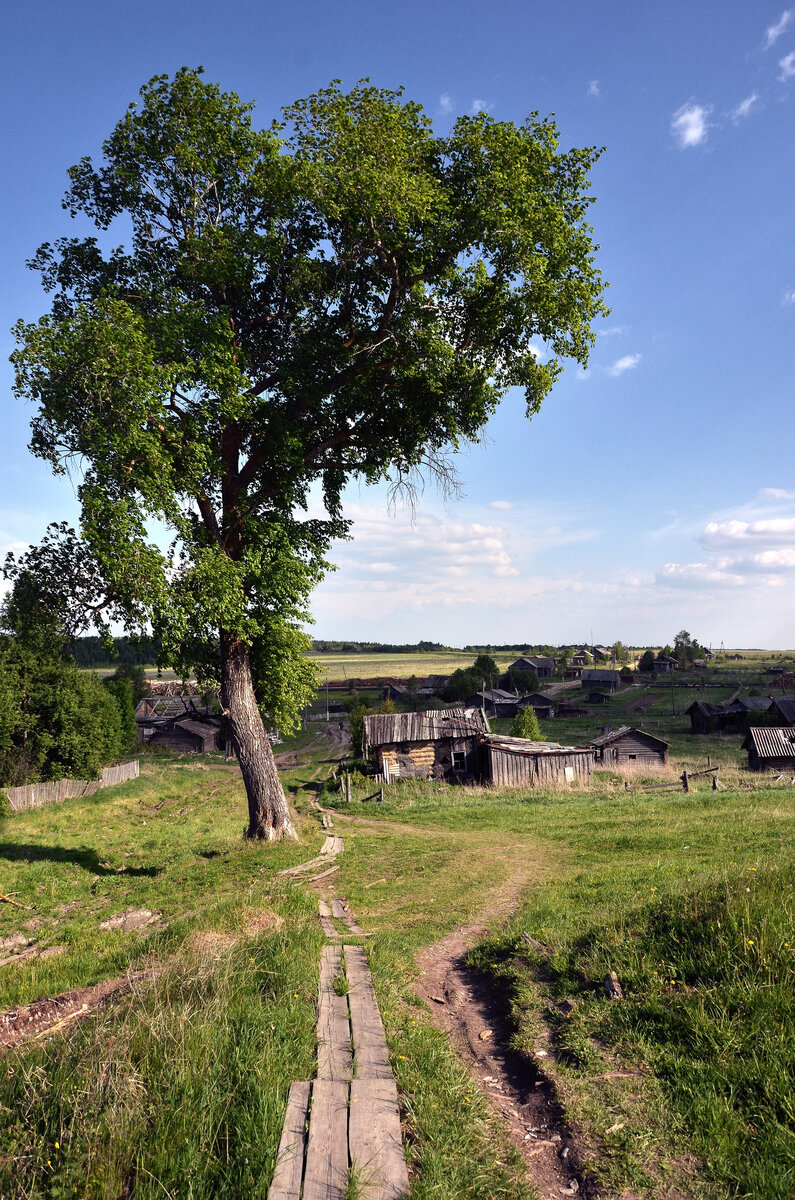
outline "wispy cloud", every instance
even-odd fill
[[[765,46],[766,50],[773,46],[790,24],[792,17],[792,10],[783,10],[781,16],[777,22],[767,28]]]
[[[600,83],[598,79],[593,79],[589,82],[588,89],[588,95],[592,97],[600,97],[601,95]]]
[[[792,51],[783,58],[779,60],[779,66],[781,70],[779,77],[780,82],[785,82],[795,75],[795,51]]]
[[[671,132],[682,149],[699,145],[705,141],[710,127],[708,119],[713,107],[690,103],[682,106],[674,113],[671,123]]]
[[[471,110],[474,115],[482,112],[489,113],[493,107],[493,104],[481,99],[476,98],[472,100]]]
[[[620,376],[627,371],[636,368],[642,358],[642,354],[634,354],[626,355],[620,358],[613,364],[607,368],[607,373],[614,377]]]
[[[735,123],[741,119],[748,117],[752,108],[759,98],[757,93],[753,93],[740,102],[730,114],[732,119]]]
[[[788,289],[784,294],[782,301],[783,305],[795,304],[795,289]]]
[[[506,511],[511,509],[513,507],[512,503],[504,500],[497,500],[490,502],[489,507],[495,510],[502,510]]]
[[[609,337],[623,334],[627,331],[628,327],[623,325],[613,326],[606,329],[601,329],[597,331],[598,336],[603,337]]]
[[[439,98],[439,109],[442,114],[446,115],[451,113],[453,105],[451,96],[445,92]]]

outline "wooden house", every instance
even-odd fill
[[[422,685],[418,690],[418,695],[426,697],[432,696],[437,697],[442,697],[450,676],[448,675],[432,674],[427,677]]]
[[[767,712],[773,703],[769,697],[746,697],[738,698],[736,694],[725,701],[717,704],[696,700],[686,711],[691,720],[691,732],[702,734],[713,732],[743,732],[754,717]]]
[[[595,645],[593,648],[593,658],[595,662],[610,662],[613,658],[613,652],[610,648],[600,645]]]
[[[610,669],[589,669],[582,672],[580,683],[583,689],[615,692],[620,687],[621,679],[619,670]]]
[[[523,739],[497,735],[491,735],[483,739],[484,766],[484,778],[494,786],[503,787],[533,787],[559,784],[590,777],[593,770],[594,750],[586,748],[569,747],[549,742],[533,742]]]
[[[364,717],[363,749],[365,757],[373,757],[378,770],[387,778],[431,778],[450,781],[481,776],[480,740],[489,730],[488,722],[480,707],[475,708],[415,713],[375,714]]]
[[[601,691],[591,691],[588,696],[588,704],[605,704],[610,702],[610,696],[608,693]]]
[[[667,759],[668,743],[637,728],[623,726],[614,730],[608,729],[589,743],[595,751],[597,760],[601,765],[616,765],[632,762],[638,762],[644,764],[665,764]]]
[[[471,708],[478,707],[482,708],[488,717],[507,718],[514,717],[519,709],[519,701],[516,694],[497,688],[477,692],[466,699],[466,707]]]
[[[654,660],[653,667],[654,671],[658,673],[669,673],[679,669],[679,664],[677,659],[672,656],[666,655],[661,655]]]
[[[219,750],[220,718],[206,717],[184,717],[180,718],[166,717],[156,717],[138,724],[139,740],[152,747],[166,746],[183,753],[209,753]]]
[[[388,682],[379,694],[382,701],[390,700],[393,701],[405,701],[408,694],[408,689],[405,685],[392,682]]]
[[[783,696],[779,698],[771,699],[770,703],[771,707],[771,716],[776,726],[786,726],[795,725],[795,697],[791,696]]]
[[[549,718],[553,716],[555,702],[554,697],[541,693],[535,693],[522,698],[518,702],[519,707],[523,708],[528,706],[532,707],[537,717],[542,718]]]
[[[583,667],[580,665],[572,665],[564,668],[564,680],[572,680],[581,678]]]
[[[748,766],[750,770],[795,772],[795,732],[792,728],[772,727],[750,727],[742,744],[742,748],[748,751]]]
[[[583,648],[582,648],[572,655],[571,662],[573,666],[586,667],[589,663],[593,661],[593,657],[589,651]]]
[[[556,663],[552,657],[535,655],[521,657],[509,666],[509,672],[517,671],[532,671],[540,678],[551,678],[555,671]]]

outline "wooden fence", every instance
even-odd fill
[[[37,783],[14,788],[2,789],[7,797],[12,813],[41,806],[48,803],[62,801],[66,799],[93,795],[101,788],[125,782],[139,776],[139,760],[104,768],[98,780],[63,779],[44,783]]]

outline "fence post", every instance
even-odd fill
[[[380,788],[379,802],[383,802],[384,791],[383,787]]]
[[[717,773],[714,773],[712,779],[712,790],[717,790],[718,780]]]
[[[682,780],[683,792],[687,793],[689,790],[688,774],[685,768],[682,775]]]
[[[345,777],[346,793],[346,799],[347,803],[351,803],[351,779],[350,775],[346,773]]]

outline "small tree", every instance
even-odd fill
[[[521,708],[512,721],[510,728],[510,735],[516,737],[523,738],[534,741],[545,741],[546,737],[540,727],[538,718],[532,706],[528,704]]]
[[[656,659],[654,652],[650,649],[646,649],[640,659],[638,666],[639,672],[649,673],[653,672]]]

